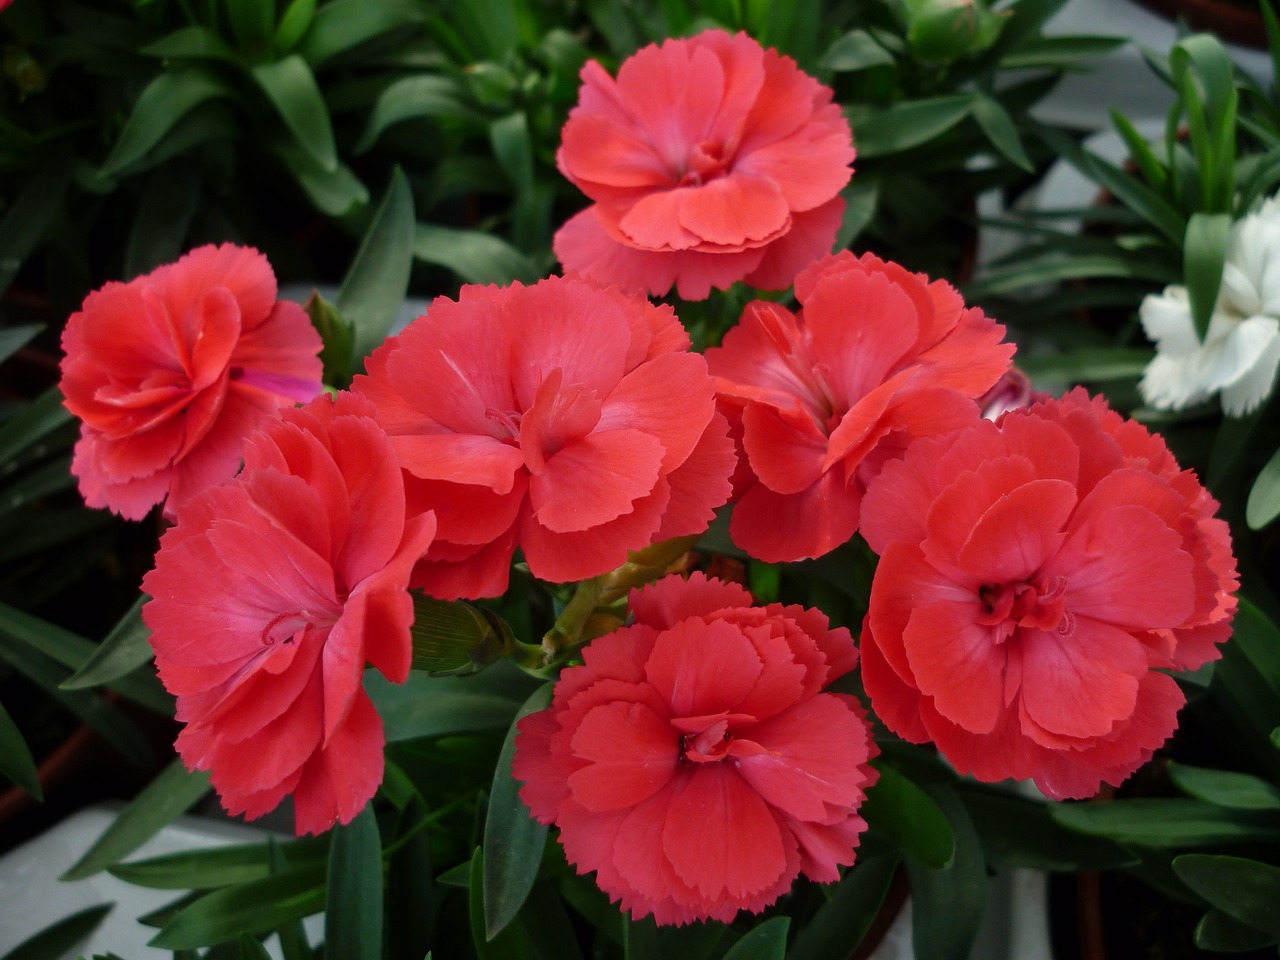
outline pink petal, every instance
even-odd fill
[[[656,484],[664,450],[658,439],[639,431],[626,429],[594,433],[566,447],[547,460],[545,472],[530,479],[530,500],[537,522],[551,531],[559,533],[583,531],[613,520],[632,511],[634,503],[649,494]]]
[[[932,697],[938,712],[952,722],[974,733],[988,733],[994,728],[1003,705],[1006,651],[996,643],[995,629],[974,623],[979,610],[977,602],[939,601],[911,611],[902,642],[915,680],[922,694]]]
[[[640,703],[614,702],[600,705],[588,712],[574,732],[571,741],[573,754],[589,763],[568,776],[568,785],[574,799],[587,809],[596,812],[629,807],[647,799],[664,786],[674,774],[679,756],[679,736],[666,721]]]

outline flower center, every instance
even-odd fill
[[[1074,619],[1066,608],[1067,578],[1058,575],[1047,583],[1030,578],[1024,581],[983,585],[979,590],[979,601],[982,612],[975,622],[985,625],[998,626],[997,642],[1002,642],[1019,627],[1056,631],[1067,634],[1074,632]]]
[[[678,186],[699,186],[728,172],[728,161],[724,143],[712,141],[702,141],[692,148],[688,156],[685,171],[678,181]]]
[[[280,643],[291,643],[301,631],[318,627],[332,627],[338,618],[332,613],[297,610],[279,614],[267,623],[263,628],[260,635],[260,643],[265,647],[273,646]]]
[[[727,719],[720,718],[696,733],[687,734],[681,738],[681,754],[684,759],[698,763],[719,761],[726,756],[733,738],[729,732]]]

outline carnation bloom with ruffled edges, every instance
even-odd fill
[[[674,284],[684,299],[706,299],[712,287],[725,289],[740,279],[757,288],[785,289],[803,266],[831,249],[845,206],[838,194],[850,178],[854,152],[849,126],[829,89],[800,71],[791,59],[765,49],[747,35],[710,30],[688,39],[670,39],[641,49],[622,64],[615,82],[595,60],[583,66],[580,98],[564,128],[557,158],[559,169],[595,202],[558,231],[553,246],[565,270],[636,293],[666,294]]]
[[[1192,670],[1217,657],[1235,611],[1236,570],[1226,523],[1214,517],[1217,505],[1190,471],[1181,471],[1162,441],[1078,389],[1059,400],[1047,401],[939,438],[919,440],[872,482],[863,503],[862,534],[880,556],[861,639],[864,684],[876,713],[891,729],[913,743],[931,740],[957,769],[985,781],[1031,778],[1051,798],[1079,798],[1095,794],[1103,782],[1117,785],[1149,758],[1174,730],[1183,695],[1168,671]]]
[[[258,817],[292,793],[298,833],[319,833],[358,814],[381,783],[384,745],[381,721],[361,683],[368,662],[394,682],[404,682],[410,667],[413,606],[406,588],[412,566],[429,545],[436,525],[430,512],[406,519],[404,491],[393,449],[364,399],[341,393],[336,402],[325,396],[269,422],[244,445],[245,469],[236,480],[196,495],[161,541],[155,568],[142,583],[151,600],[143,609],[161,682],[177,697],[177,718],[185,724],[175,746],[189,768],[210,770],[213,784],[228,811]]]
[[[749,304],[738,326],[728,332],[721,346],[705,351],[722,403],[738,437],[743,459],[730,531],[735,543],[754,557],[774,563],[820,556],[843,544],[857,531],[862,490],[884,461],[900,452],[912,438],[939,434],[972,422],[980,415],[974,400],[994,386],[1008,368],[1014,345],[1001,342],[1005,329],[974,308],[966,309],[957,291],[944,281],[933,281],[867,253],[859,258],[845,252],[816,261],[796,278],[796,294],[803,308],[798,315],[777,304],[760,301]]]
[[[1219,292],[1203,340],[1195,328],[1187,287],[1176,284],[1143,299],[1139,312],[1144,331],[1157,344],[1157,353],[1144,372],[1140,385],[1144,400],[1161,409],[1180,409],[1218,395],[1227,416],[1242,417],[1260,406],[1273,392],[1280,361],[1280,198],[1272,197],[1233,225],[1229,234]]]
[[[715,411],[714,387],[702,356],[688,352],[689,338],[671,310],[579,280],[553,277],[529,287],[463,287],[458,301],[436,298],[423,316],[373,354],[354,388],[373,401],[404,467],[413,509],[434,508],[440,523],[435,543],[415,574],[414,584],[441,598],[496,596],[506,589],[513,553],[518,546],[533,576],[550,581],[576,580],[606,572],[655,541],[701,533],[728,497],[735,458],[725,421]]]
[[[650,914],[662,925],[706,919],[729,921],[741,909],[758,912],[785,892],[800,873],[822,883],[837,880],[839,865],[850,865],[864,821],[857,811],[877,773],[867,764],[876,752],[862,708],[854,698],[822,689],[855,666],[857,654],[847,629],[832,629],[821,612],[796,606],[756,606],[744,588],[695,574],[687,581],[672,575],[629,595],[635,623],[592,641],[584,652],[584,664],[562,672],[550,707],[520,720],[513,771],[524,784],[520,795],[539,822],[557,825],[567,858],[583,873],[595,871],[598,885],[635,918]]]
[[[61,389],[66,407],[83,422],[71,469],[89,506],[106,507],[129,519],[140,519],[160,501],[171,518],[186,500],[206,487],[229,479],[239,469],[243,439],[265,418],[284,405],[308,401],[321,391],[320,339],[300,305],[276,300],[277,284],[267,259],[256,250],[227,244],[197,248],[176,261],[126,283],[111,282],[89,295],[64,328]]]

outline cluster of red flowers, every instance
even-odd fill
[[[356,816],[382,780],[382,724],[361,685],[366,664],[401,682],[411,665],[412,586],[444,599],[501,595],[517,550],[535,577],[559,583],[601,575],[656,541],[701,533],[732,497],[731,537],[752,557],[772,562],[824,556],[860,532],[880,557],[860,638],[865,686],[877,716],[907,741],[933,741],[957,769],[986,781],[1031,777],[1051,797],[1086,796],[1131,774],[1172,733],[1183,697],[1166,671],[1192,669],[1217,656],[1235,610],[1236,564],[1216,503],[1155,436],[1081,392],[1038,402],[1012,372],[1004,330],[950,287],[869,255],[830,254],[854,148],[830,91],[748,38],[715,31],[641,50],[612,79],[594,62],[584,67],[581,100],[565,128],[559,166],[593,200],[555,239],[567,273],[527,287],[464,287],[372,354],[350,393],[319,397],[318,338],[297,306],[275,301],[275,281],[261,254],[229,246],[204,248],[153,274],[94,292],[66,326],[63,393],[83,425],[74,467],[87,501],[137,519],[159,502],[174,520],[144,585],[159,678],[178,697],[179,751],[189,766],[208,770],[228,809],[258,816],[292,793],[299,832],[318,832]],[[514,770],[534,817],[557,826],[568,858],[634,915],[674,924],[764,909],[801,875],[828,882],[853,861],[875,748],[860,703],[826,688],[859,660],[851,632],[800,606],[755,606],[745,589],[696,576],[668,578],[630,595],[633,623],[592,642],[557,682],[552,706],[522,721]],[[673,310],[642,298],[675,287],[687,298],[742,280],[763,287],[795,286],[799,311],[756,301],[719,346],[697,355]]]

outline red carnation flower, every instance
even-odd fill
[[[831,249],[845,206],[838,194],[849,180],[854,153],[849,127],[830,90],[799,70],[793,61],[745,36],[712,29],[690,39],[673,39],[641,49],[621,65],[615,82],[595,60],[583,67],[580,99],[565,125],[557,158],[559,169],[596,203],[567,222],[554,239],[555,252],[566,270],[637,293],[666,294],[674,284],[684,299],[705,299],[713,286],[724,290],[740,279],[758,288],[781,289],[790,285],[799,269]]]
[[[244,471],[235,481],[197,494],[162,539],[155,566],[142,585],[153,598],[144,608],[160,678],[177,699],[177,718],[186,724],[175,745],[189,768],[212,771],[212,782],[228,811],[258,817],[293,793],[297,833],[319,833],[358,814],[382,781],[383,726],[361,683],[367,661],[394,682],[403,682],[410,668],[413,607],[406,589],[411,568],[429,545],[435,526],[431,513],[406,519],[403,485],[392,447],[365,400],[345,393],[334,402],[324,395],[304,408],[286,411],[246,441]]]
[[[975,309],[966,309],[956,289],[867,254],[858,258],[844,251],[813,264],[796,278],[796,294],[804,308],[798,315],[767,301],[749,304],[739,325],[727,333],[722,346],[705,351],[723,406],[739,439],[743,461],[730,531],[735,543],[756,558],[777,563],[820,556],[843,544],[857,531],[862,490],[884,461],[899,454],[912,438],[934,435],[969,424],[979,416],[974,399],[993,386],[1008,367],[1014,346],[1000,342],[1005,329]]]
[[[320,338],[299,305],[276,300],[277,282],[265,257],[253,249],[224,245],[203,247],[128,283],[111,282],[89,295],[64,328],[61,387],[67,408],[83,422],[72,465],[86,503],[137,520],[162,501],[170,518],[195,493],[233,477],[239,467],[244,439],[265,418],[283,405],[307,401],[321,392]]]
[[[702,356],[688,352],[689,339],[671,310],[578,280],[551,278],[530,287],[464,287],[458,302],[436,298],[425,315],[374,353],[354,388],[372,399],[406,470],[411,503],[436,510],[439,526],[435,543],[415,574],[414,584],[440,598],[495,596],[506,590],[513,551],[519,546],[534,577],[567,582],[603,573],[625,562],[628,552],[671,537],[701,533],[728,496],[735,457],[724,420],[715,411],[714,387]]]
[[[561,674],[551,706],[520,721],[513,775],[525,783],[520,795],[539,822],[557,824],[567,858],[583,873],[595,870],[599,886],[635,918],[651,913],[661,925],[705,919],[729,920],[741,909],[758,912],[786,891],[801,872],[820,883],[838,880],[838,865],[852,865],[859,834],[867,826],[857,811],[877,773],[867,764],[876,752],[862,708],[854,698],[821,689],[856,666],[857,655],[847,629],[831,629],[822,612],[775,604],[757,608],[744,588],[694,574],[688,582],[674,575],[630,594],[635,623],[590,642],[582,665]]]
[[[956,768],[986,781],[1031,778],[1051,798],[1086,797],[1103,783],[1120,784],[1172,734],[1184,695],[1165,670],[1189,670],[1217,657],[1235,611],[1236,572],[1227,525],[1212,515],[1218,506],[1189,471],[1181,471],[1161,440],[1077,389],[1060,401],[1047,401],[942,437],[918,441],[872,483],[863,503],[862,535],[880,555],[861,641],[864,682],[878,716],[908,741],[933,740]]]

